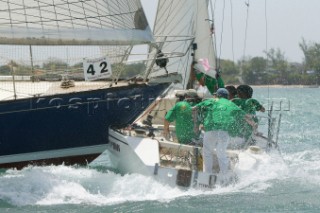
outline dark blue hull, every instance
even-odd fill
[[[122,87],[118,87],[82,92],[73,93],[42,97],[37,97],[12,101],[0,102],[0,168],[4,168],[15,167],[20,168],[29,164],[59,164],[63,163],[67,165],[76,164],[85,164],[91,162],[104,151],[108,142],[108,127],[111,125],[120,127],[131,123],[167,88],[168,84],[147,85],[143,84],[136,84]]]

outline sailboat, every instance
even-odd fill
[[[0,122],[0,168],[21,168],[28,165],[45,165],[52,164],[79,165],[88,164],[106,150],[109,139],[108,126],[114,126],[123,127],[133,122],[163,91],[167,89],[170,82],[150,79],[145,70],[141,68],[142,77],[121,79],[121,72],[132,68],[127,63],[133,48],[137,45],[154,45],[154,39],[141,4],[139,0],[105,0],[69,1],[55,0],[49,1],[23,0],[23,1],[0,1]]]
[[[165,114],[178,100],[168,91],[165,97],[160,97],[128,127],[124,128],[110,127],[109,132],[109,144],[108,149],[110,158],[117,170],[121,173],[138,173],[153,177],[163,183],[172,186],[187,188],[214,189],[217,185],[225,186],[237,182],[237,175],[235,171],[239,168],[239,162],[247,169],[256,166],[265,155],[266,151],[278,143],[274,140],[275,124],[271,109],[267,117],[268,123],[268,138],[258,133],[254,139],[254,145],[248,143],[244,148],[228,148],[228,154],[230,161],[228,174],[221,175],[216,155],[214,156],[213,173],[203,172],[202,163],[202,151],[201,140],[189,145],[177,143],[175,136],[175,127],[170,125],[171,135],[168,139],[163,134],[163,127]],[[159,0],[154,30],[155,37],[162,48],[162,53],[170,57],[169,53],[175,50],[188,49],[187,53],[179,58],[169,59],[166,71],[154,69],[153,76],[170,74],[172,72],[185,73],[180,89],[187,89],[193,68],[214,78],[216,70],[214,35],[212,31],[213,26],[208,12],[209,0],[177,0],[173,1]],[[172,40],[181,39],[180,45],[172,45]],[[182,91],[173,89],[173,93]],[[188,38],[192,38],[191,44]]]

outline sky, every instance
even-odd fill
[[[211,0],[215,7],[214,11],[216,42],[219,57],[223,59],[238,60],[244,56],[249,57],[260,56],[265,57],[264,51],[272,48],[276,49],[279,48],[289,62],[303,62],[304,57],[299,45],[303,38],[308,42],[313,42],[320,43],[320,0]],[[156,8],[157,0],[141,0],[148,19],[151,25],[153,25]],[[245,41],[246,23],[247,13],[248,15],[247,36]],[[248,14],[246,3],[249,2]]]

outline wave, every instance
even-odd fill
[[[318,187],[320,186],[320,166],[318,162],[320,159],[319,150],[313,150],[284,155],[283,158],[276,153],[265,154],[260,156],[259,162],[254,169],[250,169],[244,164],[236,168],[237,173],[239,177],[239,182],[234,185],[222,188],[218,187],[211,191],[203,191],[194,189],[186,190],[179,188],[173,188],[158,182],[152,178],[137,174],[128,174],[122,176],[112,171],[99,168],[83,167],[57,166],[35,167],[30,166],[21,170],[10,169],[0,173],[0,194],[1,206],[8,205],[20,206],[33,205],[82,204],[102,206],[103,205],[114,205],[129,202],[148,201],[169,202],[180,197],[214,194],[237,193],[241,192],[248,193],[259,193],[271,188],[280,181],[293,181],[297,184],[313,184]]]

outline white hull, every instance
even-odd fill
[[[172,186],[185,187],[189,188],[191,187],[203,189],[209,189],[213,188],[217,185],[226,185],[235,183],[236,179],[235,169],[239,164],[243,163],[242,168],[248,169],[256,165],[262,155],[263,150],[256,146],[249,147],[249,149],[241,151],[237,150],[228,150],[230,161],[230,172],[228,176],[220,177],[218,173],[219,169],[215,159],[213,168],[215,173],[206,173],[202,171],[202,161],[201,157],[202,149],[201,147],[185,145],[167,141],[161,136],[152,138],[137,134],[133,131],[120,131],[109,129],[109,143],[108,148],[111,160],[117,170],[122,174],[133,173],[138,173],[148,176],[152,176],[157,180],[165,184]]]

